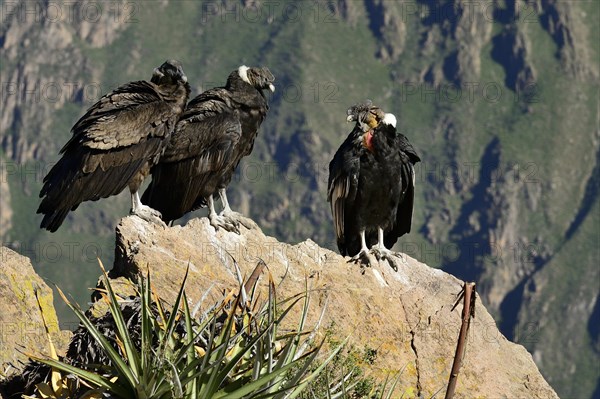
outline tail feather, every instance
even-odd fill
[[[210,184],[211,180],[208,175],[202,174],[194,176],[195,163],[197,160],[192,159],[175,163],[164,163],[155,166],[152,172],[152,181],[141,197],[142,203],[158,211],[162,214],[163,221],[167,223],[180,218],[187,213],[198,208],[197,204],[200,203],[202,198],[211,194],[216,191],[216,187]]]
[[[126,188],[131,180],[139,173],[150,157],[145,155],[149,152],[158,151],[160,142],[157,141],[141,148],[132,147],[108,152],[101,152],[89,149],[81,149],[65,154],[46,176],[40,194],[42,200],[36,213],[45,214],[40,227],[53,232],[58,229],[70,211],[76,209],[81,202],[92,201],[118,194]]]
[[[40,227],[45,229],[51,232],[55,232],[61,225],[70,211],[74,209],[66,209],[62,208],[57,210],[50,213],[45,214],[40,226]]]

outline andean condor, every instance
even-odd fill
[[[239,233],[239,223],[248,228],[253,227],[253,222],[240,214],[231,210],[226,195],[226,189],[240,160],[251,153],[258,130],[269,109],[263,90],[267,89],[274,91],[274,77],[267,67],[253,68],[241,66],[229,75],[225,86],[207,90],[192,100],[178,122],[169,144],[159,163],[152,170],[152,180],[142,197],[142,202],[161,212],[164,221],[169,222],[178,219],[185,214],[208,204],[210,222],[216,229],[221,228]],[[223,204],[223,211],[218,215],[215,210],[213,196],[218,192]]]
[[[348,121],[356,121],[355,128],[339,148],[329,166],[328,197],[331,207],[338,247],[341,254],[352,256],[355,261],[369,261],[370,253],[378,259],[385,259],[397,270],[396,254],[386,249],[392,247],[400,236],[410,232],[412,219],[414,192],[414,166],[420,159],[406,137],[396,131],[396,117],[392,114],[386,114],[380,109],[367,102],[348,109]]]
[[[180,61],[169,60],[154,70],[151,81],[136,81],[121,86],[103,97],[88,109],[71,130],[73,135],[60,151],[62,157],[46,176],[40,194],[43,198],[37,212],[45,215],[40,226],[53,232],[58,229],[70,211],[75,210],[83,201],[96,200],[118,194],[128,185],[132,196],[132,213],[149,220],[159,220],[156,212],[141,204],[138,191],[143,180],[162,153],[180,115],[183,111],[189,95],[190,89]]]

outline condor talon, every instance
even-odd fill
[[[218,231],[220,227],[227,231],[234,232],[240,235],[239,226],[226,217],[221,214],[217,214],[214,207],[214,200],[212,195],[208,197],[209,215],[209,223]]]

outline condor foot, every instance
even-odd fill
[[[239,213],[234,211],[223,211],[220,216],[226,220],[231,224],[235,225],[237,229],[237,233],[239,234],[239,225],[243,226],[247,229],[250,230],[254,229],[258,229],[258,225],[251,219],[246,217]]]
[[[221,215],[211,214],[213,215],[209,215],[209,222],[215,229],[217,232],[221,228],[229,232],[233,232],[237,234],[240,234],[239,228],[239,224],[234,221],[227,218]]]
[[[148,221],[146,222],[157,224],[166,227],[166,225],[162,219],[162,214],[158,211],[150,207],[145,205],[140,206],[130,210],[130,214],[137,216],[143,220]]]
[[[383,260],[387,261],[394,271],[398,271],[399,267],[403,264],[406,264],[406,260],[404,258],[403,254],[389,250],[384,247],[376,245],[370,251],[375,257],[379,261]]]
[[[361,266],[361,268],[370,267],[375,264],[377,264],[377,260],[369,250],[364,250],[364,249],[359,252],[359,253],[348,260],[348,263],[353,263],[357,264]]]

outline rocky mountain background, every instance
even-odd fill
[[[265,232],[289,243],[309,239],[335,250],[326,190],[329,159],[351,129],[345,122],[345,108],[367,98],[398,116],[399,124],[424,159],[417,167],[417,192],[413,232],[400,240],[396,249],[463,279],[477,281],[482,300],[509,339],[525,346],[552,387],[564,398],[600,398],[599,204],[600,169],[599,88],[599,3],[591,0],[471,1],[461,0],[425,1],[367,0],[307,1],[299,3],[285,0],[153,1],[112,0],[107,2],[1,1],[0,229],[3,244],[28,257],[41,275],[85,303],[97,276],[96,256],[109,264],[114,258],[114,227],[129,208],[129,194],[79,206],[55,235],[40,230],[37,209],[42,178],[58,158],[58,152],[70,135],[69,130],[85,109],[116,86],[132,80],[149,79],[153,68],[169,57],[181,60],[195,95],[204,89],[223,84],[229,72],[241,64],[269,66],[277,79],[269,115],[261,130],[253,154],[241,164],[230,189],[233,207],[253,217]],[[74,320],[59,306],[59,316],[67,329]]]

